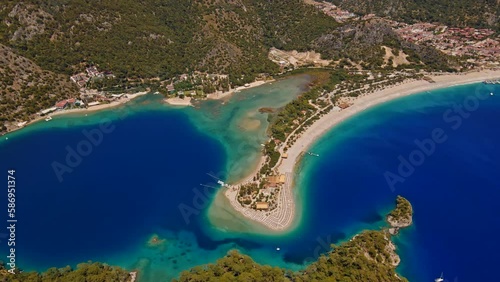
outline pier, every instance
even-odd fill
[[[216,180],[217,184],[221,185],[223,187],[230,188],[230,185],[224,182],[220,179],[214,175],[210,173],[206,173],[207,175],[211,177],[215,180]],[[200,185],[212,188],[215,188],[213,187],[212,187],[205,185],[200,184]]]

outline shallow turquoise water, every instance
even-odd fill
[[[17,170],[19,207],[18,262],[24,269],[42,269],[90,260],[100,261],[140,270],[141,281],[156,281],[175,277],[184,269],[216,260],[232,248],[237,248],[260,262],[297,269],[327,250],[330,243],[346,240],[361,230],[384,226],[384,214],[391,209],[397,193],[407,197],[415,207],[415,225],[396,239],[404,261],[398,270],[413,281],[431,281],[443,271],[450,281],[457,276],[462,281],[468,281],[481,270],[480,265],[490,268],[497,262],[492,255],[498,252],[493,236],[487,235],[500,229],[495,216],[500,212],[495,204],[499,197],[497,175],[500,153],[495,145],[500,139],[495,127],[499,119],[500,89],[477,85],[462,86],[404,98],[368,110],[344,122],[318,141],[310,150],[321,154],[320,158],[305,157],[297,175],[298,185],[296,196],[304,211],[299,228],[283,235],[262,235],[222,232],[208,223],[206,212],[216,190],[199,184],[215,187],[215,180],[207,173],[223,179],[241,177],[256,160],[262,143],[265,139],[266,115],[257,113],[259,107],[283,105],[297,95],[308,81],[307,77],[296,78],[245,91],[225,102],[212,101],[199,104],[199,108],[173,109],[158,103],[156,95],[142,97],[124,108],[83,116],[57,117],[49,123],[42,122],[10,135],[0,142],[1,172],[13,167]],[[435,127],[445,128],[449,138],[403,183],[398,183],[394,192],[387,185],[383,173],[397,169],[399,155],[407,155],[415,149],[414,139],[426,139]],[[88,132],[107,119],[115,126],[72,171],[64,174],[61,183],[53,169],[53,162],[65,163],[69,148],[77,148]],[[457,130],[449,129],[452,124],[443,120],[443,113],[455,103],[459,103],[476,90],[482,93],[493,91],[498,94],[482,102]],[[146,243],[154,233],[166,241],[163,245],[151,247]],[[479,236],[487,248],[463,248],[464,244],[472,245]],[[181,205],[189,206],[189,217],[181,212]],[[483,279],[495,280],[482,272]]]
[[[302,92],[309,80],[308,76],[300,76],[288,81],[279,81],[272,84],[242,92],[225,101],[210,101],[197,104],[197,108],[181,109],[160,104],[160,95],[147,95],[117,109],[85,115],[57,116],[50,122],[43,121],[8,135],[0,141],[1,170],[5,171],[10,168],[16,169],[19,189],[17,197],[19,202],[18,263],[24,269],[44,270],[52,266],[61,267],[89,260],[102,261],[132,269],[139,269],[141,281],[154,281],[176,277],[181,271],[197,265],[213,262],[234,248],[275,257],[264,247],[253,240],[210,235],[218,231],[208,223],[205,212],[215,192],[215,180],[210,175],[225,179],[230,175],[235,178],[246,173],[258,156],[261,143],[266,140],[267,115],[257,112],[260,107],[282,106]],[[152,247],[147,244],[153,233],[166,240],[163,245]],[[193,213],[185,213],[184,206]],[[6,246],[2,245],[2,253],[6,252]],[[102,131],[103,125],[110,131]],[[71,152],[79,153],[76,158]]]

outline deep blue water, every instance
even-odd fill
[[[81,131],[98,129],[100,125],[80,126],[40,131],[33,138],[11,138],[7,150],[0,150],[1,170],[5,175],[8,168],[16,169],[18,211],[17,250],[20,264],[42,268],[73,264],[129,249],[163,227],[189,230],[195,233],[201,233],[199,221],[201,217],[190,217],[193,223],[186,224],[178,209],[179,202],[189,203],[193,197],[192,189],[207,179],[206,172],[218,171],[223,167],[225,154],[221,145],[214,140],[196,131],[181,112],[152,112],[141,113],[125,119],[112,121],[113,132],[103,134],[102,141],[70,172],[62,175],[63,182],[59,181],[52,167],[54,161],[64,164],[67,154],[66,145],[77,150],[78,144],[87,139]]]
[[[67,145],[74,149],[86,138],[81,131],[96,129],[98,124],[43,129],[13,137],[0,145],[0,172],[16,168],[18,209],[17,242],[18,263],[24,268],[42,270],[52,266],[60,267],[90,260],[97,260],[141,270],[145,282],[175,276],[182,270],[197,264],[212,262],[233,247],[253,256],[259,262],[294,268],[328,250],[329,244],[348,239],[361,230],[383,226],[384,214],[390,210],[398,193],[407,197],[415,208],[414,225],[399,236],[397,242],[403,262],[398,271],[412,281],[431,281],[443,271],[449,281],[495,280],[493,269],[498,262],[496,254],[500,252],[500,244],[495,243],[495,235],[500,229],[500,208],[496,203],[500,198],[499,182],[500,156],[500,132],[496,130],[500,116],[500,87],[493,89],[480,84],[451,88],[403,98],[366,111],[339,125],[310,149],[321,157],[305,157],[297,176],[299,187],[297,197],[302,203],[303,216],[300,227],[286,235],[272,236],[237,234],[219,234],[215,235],[204,216],[205,202],[188,224],[179,211],[179,205],[185,203],[192,206],[195,192],[211,178],[205,173],[224,170],[227,158],[223,145],[198,130],[189,122],[184,111],[138,111],[124,119],[113,119],[114,132],[103,135],[103,139],[60,183],[52,167],[53,162],[65,163]],[[406,158],[417,148],[413,140],[429,138],[438,126],[448,137],[444,143],[436,145],[435,151],[402,183],[395,184],[393,192],[384,178],[385,171],[397,172],[399,154]],[[486,98],[455,131],[450,127],[457,121],[454,114],[443,120],[443,114],[455,103],[459,103],[476,90],[484,95],[492,91],[498,94]],[[168,240],[165,248],[153,249],[145,246],[152,233]],[[6,246],[2,239],[1,253],[5,254]]]
[[[302,166],[308,173],[306,190],[309,222],[305,224],[312,229],[319,223],[311,219],[320,218],[322,223],[330,222],[333,230],[350,230],[357,225],[352,222],[364,223],[377,222],[377,213],[383,215],[398,194],[410,200],[414,208],[414,225],[396,238],[403,262],[398,271],[413,281],[432,281],[443,272],[447,281],[497,281],[497,274],[493,271],[499,262],[497,255],[500,251],[496,236],[500,229],[500,207],[497,203],[500,199],[500,133],[497,129],[500,121],[500,87],[495,87],[475,84],[434,91],[430,94],[421,94],[393,101],[377,107],[358,115],[339,126],[321,140],[313,149],[322,155],[319,159],[307,159]],[[416,164],[413,173],[391,188],[384,175],[388,171],[397,173],[400,155],[409,161],[411,153]],[[432,145],[427,145],[430,151],[421,161],[417,157],[419,148],[414,141],[430,139],[435,128],[440,128],[447,139],[432,150]],[[475,109],[473,96],[477,93],[486,98]],[[461,114],[448,111],[464,103],[468,105]],[[493,91],[496,96],[488,96]],[[329,220],[322,214],[328,214]]]

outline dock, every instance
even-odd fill
[[[223,187],[230,188],[230,185],[226,183],[214,175],[210,173],[206,173],[207,175],[211,177],[218,182],[216,183],[220,185]],[[205,186],[207,185],[203,185],[201,184],[199,185]],[[215,187],[211,187],[209,186],[207,187],[213,188]]]

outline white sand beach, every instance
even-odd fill
[[[247,86],[240,86],[225,92],[220,91],[210,94],[207,95],[207,99],[215,100],[220,99],[226,98],[239,91],[252,88],[259,86],[260,86],[266,83],[272,82],[275,80],[268,80],[262,81],[264,80],[258,80],[260,81],[255,81],[246,85]]]
[[[225,92],[219,91],[214,92],[216,93],[207,94],[207,98],[205,99],[212,100],[218,100],[230,97],[233,94],[242,90],[253,88],[264,84],[270,82],[275,81],[273,80],[267,80],[265,81],[255,81],[246,85],[247,86],[241,86],[230,90]],[[178,97],[174,97],[172,98],[168,98],[164,100],[167,103],[174,106],[193,106],[192,102],[191,104],[192,98],[190,97],[186,97],[182,99]]]
[[[490,79],[500,78],[500,71],[481,71],[479,72],[473,72],[465,74],[450,74],[435,76],[430,76],[436,83],[430,83],[424,80],[413,81],[386,88],[376,92],[360,96],[353,100],[353,105],[345,109],[338,112],[333,111],[323,116],[306,130],[288,150],[288,158],[283,160],[279,168],[280,173],[292,172],[296,163],[297,159],[301,153],[307,150],[309,146],[330,129],[344,120],[366,109],[385,102],[398,98],[435,89],[444,88],[459,85],[484,81]]]
[[[191,99],[193,98],[189,97],[184,97],[183,99],[178,97],[176,97],[172,98],[164,99],[165,102],[171,105],[176,106],[192,106]]]
[[[124,97],[121,98],[110,103],[105,104],[101,104],[87,108],[81,108],[65,110],[58,111],[50,114],[50,116],[62,115],[66,114],[82,112],[86,112],[86,113],[98,111],[115,107],[122,105],[136,98],[144,95],[150,93],[147,91],[143,91],[145,92],[140,92],[133,94],[125,94],[124,92]]]
[[[277,168],[280,174],[286,174],[286,181],[278,197],[278,207],[272,211],[259,211],[241,206],[236,199],[238,192],[237,188],[230,188],[225,191],[225,195],[230,202],[233,208],[247,218],[263,225],[273,231],[285,231],[291,227],[296,213],[295,208],[296,207],[293,190],[293,172],[302,153],[306,151],[318,138],[327,132],[336,125],[348,118],[366,109],[397,98],[436,89],[500,78],[500,71],[483,70],[468,73],[456,74],[447,74],[430,76],[435,83],[431,83],[425,80],[412,81],[393,86],[368,94],[362,95],[352,100],[353,104],[349,107],[340,111],[332,111],[323,116],[303,132],[292,146],[287,151],[288,157],[282,160]],[[235,186],[246,182],[254,176],[258,171],[259,167],[249,176]]]

